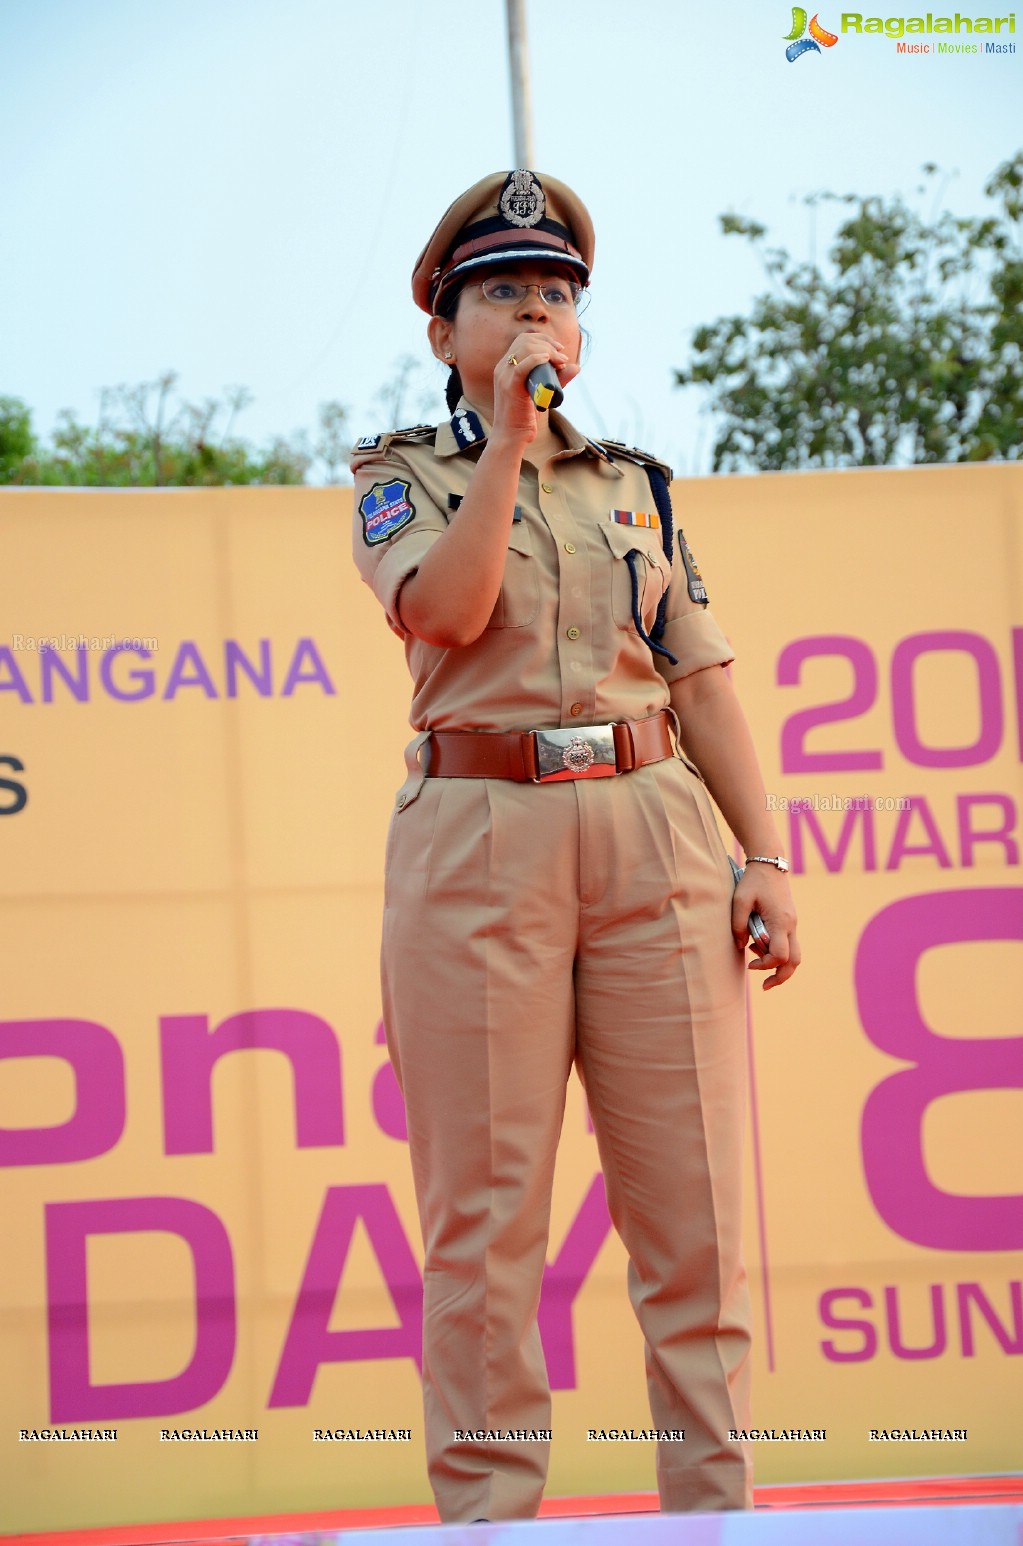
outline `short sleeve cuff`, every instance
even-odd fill
[[[678,665],[672,665],[664,656],[656,655],[655,659],[659,672],[669,685],[697,671],[713,665],[726,665],[734,659],[734,652],[709,609],[703,608],[667,622],[661,644],[677,657]]]
[[[404,536],[399,540],[391,542],[381,556],[372,576],[372,589],[385,611],[389,623],[394,630],[403,636],[406,631],[402,625],[398,610],[398,595],[403,584],[419,566],[428,551],[441,533],[437,531],[421,530]]]

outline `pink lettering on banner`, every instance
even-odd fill
[[[0,1022],[0,1059],[56,1057],[70,1065],[75,1077],[75,1110],[67,1121],[46,1127],[0,1129],[0,1166],[31,1166],[85,1161],[106,1153],[118,1143],[124,1131],[126,1110],[124,1058],[119,1042],[107,1028],[94,1022],[74,1018]]]
[[[573,1389],[577,1386],[572,1308],[611,1229],[602,1174],[593,1179],[555,1260],[545,1266],[538,1316],[539,1327],[551,1389]]]
[[[822,635],[802,638],[789,643],[779,655],[776,680],[780,687],[800,684],[803,663],[818,656],[846,658],[853,669],[853,689],[846,698],[806,708],[789,716],[781,730],[781,767],[784,774],[826,771],[877,770],[884,766],[880,750],[808,751],[805,746],[806,734],[816,726],[859,718],[875,705],[878,688],[878,670],[875,657],[868,643],[855,637],[842,635]]]
[[[876,1330],[870,1321],[836,1315],[834,1307],[843,1300],[850,1300],[860,1308],[867,1309],[872,1308],[873,1300],[869,1291],[858,1287],[851,1286],[834,1288],[824,1292],[820,1297],[819,1311],[821,1322],[826,1328],[842,1332],[854,1332],[863,1338],[860,1346],[842,1347],[828,1338],[821,1343],[822,1352],[829,1361],[841,1363],[869,1361],[877,1354],[878,1342]]]
[[[392,1065],[388,1059],[379,1069],[373,1079],[372,1092],[372,1108],[375,1121],[384,1134],[394,1139],[407,1142],[407,1118],[402,1094]],[[381,1019],[375,1028],[374,1041],[376,1045],[386,1045],[385,1025]]]
[[[1002,848],[1006,865],[1018,866],[1020,862],[1020,850],[1015,831],[1018,815],[1015,803],[1008,795],[994,793],[990,794],[964,794],[956,797],[961,865],[965,868],[975,866],[974,850],[977,845],[994,843]],[[974,827],[974,812],[993,807],[1002,814],[999,825]]]
[[[934,857],[941,868],[952,868],[952,863],[927,800],[920,797],[909,797],[907,808],[899,813],[898,820],[885,868],[889,870],[897,870],[905,857]],[[923,841],[910,841],[914,826],[920,828]]]
[[[1023,1354],[1023,1283],[1016,1279],[1009,1284],[1010,1301],[1013,1325],[1011,1332],[1004,1326],[979,1283],[971,1282],[957,1284],[957,1294],[960,1320],[963,1357],[975,1356],[973,1321],[970,1311],[971,1305],[976,1307],[1003,1351],[1011,1355]]]
[[[897,1357],[910,1361],[925,1360],[940,1356],[946,1350],[947,1342],[944,1297],[942,1284],[931,1284],[930,1291],[933,1337],[930,1343],[923,1346],[911,1347],[903,1340],[900,1318],[898,1292],[894,1285],[885,1286],[885,1302],[891,1348]]]
[[[923,1019],[916,993],[917,964],[926,950],[956,943],[1023,939],[1023,888],[978,888],[906,897],[881,910],[865,927],[857,947],[854,977],[860,1017],[867,1036],[880,1051],[915,1064],[885,1077],[869,1095],[863,1111],[861,1137],[865,1177],[874,1206],[887,1225],[905,1239],[933,1249],[960,1251],[1009,1251],[1023,1247],[1023,1194],[960,1196],[937,1187],[928,1176],[922,1148],[923,1117],[933,1100],[963,1091],[1023,1088],[1023,1037],[953,1037],[936,1035]]]
[[[211,1032],[208,1017],[201,1014],[160,1017],[165,1154],[213,1153],[214,1149],[212,1086],[212,1072],[219,1059],[229,1053],[258,1048],[275,1050],[289,1058],[294,1076],[296,1145],[300,1148],[333,1146],[344,1144],[341,1055],[337,1037],[326,1021],[308,1012],[292,1009],[261,1009],[231,1015]]]
[[[903,1301],[909,1299],[908,1317],[919,1323],[919,1291],[912,1286],[889,1284],[883,1288],[883,1306],[878,1304],[878,1328],[869,1320],[834,1313],[845,1299],[862,1309],[872,1310],[875,1302],[870,1290],[856,1286],[837,1287],[821,1294],[818,1307],[821,1324],[828,1329],[857,1335],[858,1343],[840,1345],[829,1337],[819,1344],[826,1360],[837,1363],[870,1361],[877,1353],[883,1335],[885,1349],[898,1359],[911,1361],[936,1358],[955,1351],[963,1358],[975,1357],[975,1310],[986,1329],[988,1343],[995,1342],[1005,1355],[1023,1355],[1023,1284],[1017,1279],[1007,1283],[1010,1311],[1009,1322],[1004,1322],[980,1283],[930,1284],[929,1295],[933,1334],[929,1343],[911,1347],[902,1335]],[[958,1345],[954,1350],[947,1327],[957,1319]]]
[[[422,1278],[387,1186],[379,1183],[330,1188],[327,1192],[268,1404],[270,1408],[304,1406],[309,1403],[316,1374],[322,1364],[392,1358],[411,1358],[421,1371],[422,1337]],[[352,1330],[330,1330],[328,1325],[358,1222],[364,1224],[399,1319],[399,1326]]]
[[[168,1196],[48,1204],[45,1208],[45,1238],[48,1311],[51,1422],[84,1423],[169,1415],[196,1409],[214,1398],[226,1382],[233,1362],[236,1338],[233,1258],[227,1232],[215,1213],[195,1201]],[[97,1235],[144,1233],[152,1230],[177,1235],[191,1248],[195,1276],[196,1338],[193,1356],[184,1370],[166,1379],[98,1385],[91,1382],[89,1358],[89,1300],[87,1276],[87,1241]]]
[[[927,767],[954,767],[971,766],[990,760],[1000,749],[1004,729],[1001,678],[997,654],[992,644],[979,634],[963,631],[942,630],[917,634],[901,640],[894,650],[891,665],[893,729],[901,752],[910,762]],[[978,674],[980,727],[977,739],[967,746],[937,748],[925,746],[917,732],[913,678],[914,665],[920,657],[933,652],[956,652],[966,654],[974,661]]]
[[[845,864],[857,825],[861,828],[860,868],[868,872],[877,868],[873,812],[869,809],[851,809],[844,813],[841,828],[833,849],[829,847],[823,828],[812,808],[789,809],[789,850],[794,871],[798,874],[805,873],[806,865],[802,828],[806,826],[828,873],[840,872]]]

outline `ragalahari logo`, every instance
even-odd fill
[[[818,15],[814,15],[807,26],[807,12],[803,7],[794,6],[792,10],[792,30],[785,36],[789,44],[784,53],[789,62],[793,62],[802,55],[810,51],[820,52],[822,48],[831,48],[838,42],[837,35],[830,33],[820,25]]]

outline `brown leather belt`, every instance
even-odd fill
[[[497,778],[523,782],[545,782],[613,776],[674,756],[667,711],[663,711],[642,720],[550,730],[531,730],[504,733],[433,731],[428,744],[427,776]]]

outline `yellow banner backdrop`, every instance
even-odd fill
[[[418,1370],[421,1260],[399,1098],[381,1040],[377,976],[383,837],[402,765],[408,695],[402,651],[349,561],[350,490],[4,491],[5,636],[0,642],[4,996],[0,1034],[0,1132],[5,1228],[0,1290],[2,1529],[23,1530],[393,1503],[426,1499]],[[1020,1463],[1023,1212],[1020,811],[1023,728],[1023,466],[988,466],[702,480],[675,484],[675,504],[737,653],[735,672],[794,864],[806,964],[783,993],[751,995],[748,1252],[759,1327],[755,1397],[759,1481],[1002,1472]],[[640,1339],[625,1296],[623,1255],[608,1226],[593,1137],[577,1090],[566,1121],[541,1322],[555,1396],[552,1494],[653,1487],[651,1445],[608,1436],[647,1425]]]

